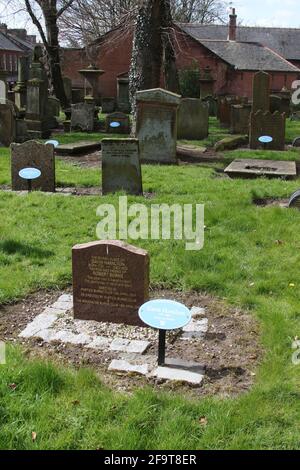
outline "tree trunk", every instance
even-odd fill
[[[43,11],[45,19],[45,23],[47,34],[47,43],[46,48],[48,60],[51,82],[55,96],[59,99],[62,107],[64,109],[68,108],[70,105],[66,96],[62,74],[60,59],[59,34],[57,23],[57,11],[49,11],[49,9],[43,8]]]
[[[162,75],[165,74],[165,80],[166,88],[172,91],[179,91],[178,80],[173,43],[170,35],[172,22],[169,0],[142,0],[136,21],[130,76],[130,96],[134,121],[136,116],[136,103],[135,96],[137,91],[145,89],[156,88],[160,86]]]

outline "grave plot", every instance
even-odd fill
[[[189,394],[206,395],[234,396],[247,390],[252,386],[255,379],[255,372],[263,353],[259,344],[259,328],[255,320],[247,313],[235,308],[230,308],[218,299],[192,292],[182,292],[167,290],[153,290],[150,295],[150,299],[171,298],[188,306],[192,314],[192,322],[183,330],[175,331],[167,334],[166,362],[168,374],[172,368],[175,374],[167,380],[160,377],[161,371],[157,364],[158,334],[156,330],[114,323],[74,320],[72,293],[68,290],[60,293],[40,292],[15,305],[0,307],[0,340],[4,338],[8,342],[21,343],[32,357],[50,358],[79,367],[83,365],[92,367],[99,371],[104,382],[118,388],[129,390],[146,383],[164,387],[183,387]],[[200,384],[194,381],[202,375]],[[178,377],[178,368],[182,376]]]
[[[261,176],[270,177],[279,177],[287,179],[291,179],[296,178],[297,174],[296,163],[294,162],[282,161],[247,159],[238,159],[233,162],[224,170],[226,174],[232,177],[236,177],[253,178]]]

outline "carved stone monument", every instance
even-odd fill
[[[74,315],[75,319],[86,320],[92,320],[100,322],[123,323],[130,325],[144,326],[138,315],[138,310],[149,298],[149,254],[143,250],[119,241],[100,241],[76,246],[72,249],[73,269]]]
[[[137,104],[137,134],[140,144],[140,155],[143,162],[168,164],[177,163],[176,151],[177,133],[177,110],[180,104],[181,96],[159,88],[157,89],[145,90],[137,92],[136,96]]]

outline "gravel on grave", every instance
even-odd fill
[[[163,384],[153,379],[151,383],[156,386],[169,390],[177,390],[188,395],[229,397],[236,396],[249,390],[255,382],[256,371],[263,357],[263,349],[260,343],[260,328],[254,314],[229,305],[225,302],[204,293],[160,289],[151,291],[151,298],[170,298],[183,303],[190,308],[197,306],[205,309],[205,316],[209,322],[208,332],[202,340],[188,342],[177,339],[173,344],[168,339],[167,356],[171,358],[179,358],[185,361],[192,361],[205,366],[206,372],[202,387],[195,390],[181,384]],[[70,289],[62,292],[56,291],[42,291],[29,296],[20,302],[12,305],[0,306],[0,341],[12,342],[17,344],[21,343],[28,358],[38,358],[77,367],[92,367],[98,372],[102,381],[109,386],[117,390],[128,393],[147,384],[147,380],[143,378],[113,374],[107,371],[108,364],[116,357],[111,351],[98,351],[88,349],[83,346],[64,344],[46,344],[42,341],[34,339],[22,342],[18,336],[34,318],[46,308],[55,303],[62,294],[71,293]],[[147,354],[157,355],[157,343],[153,344]],[[127,331],[134,332],[135,328],[126,327]],[[100,331],[103,326],[97,325]],[[147,334],[143,329],[142,335]],[[157,342],[157,331],[155,335]]]
[[[128,340],[147,341],[154,343],[157,341],[158,332],[153,329],[127,325],[92,321],[74,320],[73,314],[73,310],[69,310],[68,312],[59,315],[57,320],[52,327],[56,330],[66,330],[76,334],[80,334],[84,333],[93,337],[99,336],[109,338],[111,339],[117,337]],[[181,331],[174,331],[169,333],[169,341],[174,341]]]

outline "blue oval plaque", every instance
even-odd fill
[[[56,140],[50,140],[46,142],[45,145],[50,144],[54,146],[56,148],[58,145],[59,147],[59,142]]]
[[[185,306],[177,302],[168,300],[154,300],[143,305],[139,310],[139,317],[145,324],[153,328],[161,330],[173,330],[182,328],[191,322],[192,316],[190,310]]]
[[[29,180],[33,180],[39,178],[41,175],[41,171],[37,169],[33,168],[24,168],[26,169],[22,169],[19,173],[19,175],[22,179]]]
[[[273,142],[273,138],[270,136],[262,136],[258,138],[259,142],[267,144],[265,143],[269,143]]]
[[[117,128],[121,126],[120,122],[111,122],[110,125],[110,127],[115,128]]]

